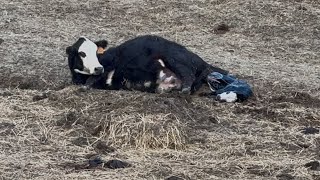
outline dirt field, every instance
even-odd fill
[[[283,180],[298,179],[320,179],[320,166],[306,167],[305,164],[320,159],[320,134],[305,134],[301,131],[306,127],[320,128],[320,3],[316,0],[163,0],[156,1],[146,0],[57,0],[51,1],[29,0],[1,0],[0,15],[0,179],[165,179],[171,176],[187,180],[208,179],[279,179]],[[176,94],[165,94],[161,95],[127,91],[103,91],[97,90],[83,91],[79,87],[71,85],[65,52],[65,48],[73,43],[80,36],[84,35],[94,40],[107,39],[112,46],[141,34],[155,34],[182,43],[210,63],[221,67],[246,80],[253,86],[255,96],[245,103],[230,104],[217,102],[211,98],[196,96],[187,97]],[[102,163],[95,167],[88,162],[98,155],[104,161],[115,159],[130,163],[130,167],[112,170]],[[218,27],[224,23],[229,29]]]

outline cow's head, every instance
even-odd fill
[[[80,37],[73,45],[66,48],[66,52],[68,55],[68,61],[69,67],[72,73],[77,73],[85,75],[99,75],[103,73],[104,69],[102,65],[100,64],[97,56],[97,52],[98,48],[97,44],[88,39],[84,37]]]

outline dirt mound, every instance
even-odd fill
[[[305,92],[298,92],[292,91],[294,92],[283,92],[283,95],[279,95],[272,97],[271,102],[280,103],[291,103],[306,107],[307,108],[319,108],[320,106],[320,99],[313,97],[309,94]]]
[[[3,72],[5,73],[0,74],[0,88],[17,88],[21,89],[38,90],[42,90],[51,89],[56,90],[63,89],[65,86],[70,85],[70,80],[64,79],[57,79],[60,77],[56,77],[53,75],[51,76],[46,74],[34,75],[13,75],[7,72]]]

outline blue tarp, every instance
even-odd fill
[[[243,101],[247,99],[251,96],[254,95],[250,86],[246,81],[238,79],[230,74],[226,75],[217,72],[213,72],[208,75],[207,80],[208,83],[210,88],[215,96],[216,96],[218,100],[223,101],[232,102],[239,101]]]

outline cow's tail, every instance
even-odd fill
[[[206,76],[213,72],[217,72],[223,74],[223,75],[227,75],[229,72],[228,71],[218,67],[208,64],[205,72],[206,74],[207,72]]]
[[[227,75],[229,72],[225,70],[215,66],[208,64],[206,64],[206,68],[204,68],[200,75],[198,77],[197,81],[199,81],[206,82],[207,78],[207,76],[213,72],[217,72],[223,74],[223,75]]]
[[[205,66],[206,66],[197,77],[193,85],[192,91],[194,92],[200,89],[203,84],[207,84],[207,79],[208,75],[212,73],[213,72],[218,72],[222,74],[227,75],[228,73],[228,71],[222,69],[211,65],[206,63]]]

